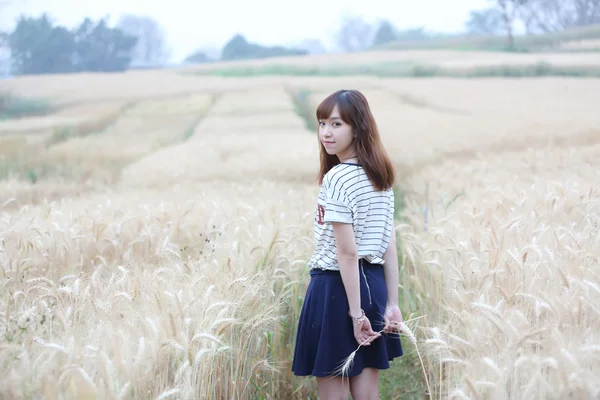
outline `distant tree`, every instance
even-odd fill
[[[169,56],[166,43],[164,31],[160,24],[154,19],[150,17],[130,14],[125,14],[119,20],[116,27],[129,35],[138,39],[132,55],[132,63],[139,64],[160,64],[165,62]]]
[[[395,29],[391,22],[385,20],[380,23],[379,27],[376,32],[373,41],[373,45],[376,46],[384,44],[393,41],[397,39],[397,34]]]
[[[188,63],[195,64],[210,62],[211,60],[207,54],[205,52],[198,50],[191,54],[185,58],[184,63]]]
[[[229,40],[223,48],[221,56],[222,60],[230,60],[239,59],[252,58],[252,54],[256,52],[256,49],[249,43],[247,41],[243,35],[236,34]]]
[[[276,46],[268,47],[250,43],[240,34],[236,34],[223,48],[221,55],[221,59],[225,60],[248,59],[265,58],[283,56],[306,55],[308,51],[292,48],[286,48],[282,46]]]
[[[571,3],[573,8],[574,14],[574,22],[572,26],[584,26],[596,24],[600,24],[600,0],[571,0],[566,3]]]
[[[353,17],[344,18],[344,19],[340,28],[335,35],[336,43],[343,51],[350,52],[362,51],[368,48],[373,43],[374,27],[360,17],[355,16]]]
[[[20,17],[14,30],[9,36],[9,44],[12,55],[14,73],[19,74],[31,74],[64,73],[87,71],[122,71],[128,68],[131,58],[131,51],[137,39],[129,36],[119,30],[108,27],[104,19],[96,23],[87,18],[76,28],[72,31],[60,26],[55,26],[48,16],[45,14],[38,18]]]
[[[526,4],[528,0],[489,0],[494,2],[500,11],[502,16],[503,21],[507,39],[507,46],[510,50],[514,48],[514,42],[513,25],[520,7]]]
[[[501,33],[503,30],[503,15],[497,8],[493,7],[482,10],[471,11],[469,20],[467,23],[467,32],[471,35],[493,35]]]
[[[560,31],[566,29],[585,26],[595,24],[600,24],[600,0],[530,0],[520,8],[520,17],[526,27],[528,33],[546,33]]]
[[[9,44],[10,40],[10,34],[0,31],[0,48],[1,50],[8,49],[10,48]]]
[[[0,77],[7,76],[10,72],[10,46],[9,44],[10,36],[8,33],[0,31]],[[0,1],[0,10],[2,5]]]
[[[118,28],[111,28],[107,26],[105,19],[101,19],[99,22],[95,23],[87,17],[74,32],[76,48],[75,66],[77,71],[97,71],[114,72],[127,70],[131,62],[133,50],[137,42],[137,38],[126,34]]]
[[[21,74],[66,73],[74,71],[73,58],[75,51],[75,39],[73,33],[62,27],[54,27],[48,15],[44,14],[40,18],[20,17],[14,30],[9,36],[9,45],[11,49],[14,73]]]
[[[525,29],[525,33],[528,35],[534,34],[538,32],[538,30],[536,27],[536,21],[538,17],[535,5],[534,7],[535,0],[530,0],[521,7],[518,13],[518,18],[522,23]]]

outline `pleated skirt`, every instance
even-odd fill
[[[339,376],[339,370],[349,356],[358,348],[359,344],[354,337],[352,321],[348,314],[349,308],[344,286],[339,271],[311,270],[309,283],[299,318],[292,364],[292,372],[298,376],[314,376],[318,377]],[[387,289],[382,265],[369,263],[361,258],[359,262],[361,305],[371,323],[373,330],[377,332],[382,330],[384,325],[383,318],[387,301]],[[358,376],[364,368],[388,369],[392,360],[403,355],[403,351],[399,333],[388,334],[382,333],[381,337],[372,342],[370,346],[361,346],[355,356],[351,368],[343,377]]]

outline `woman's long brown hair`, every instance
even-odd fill
[[[339,90],[330,95],[321,102],[316,111],[317,120],[328,119],[337,104],[340,116],[344,122],[350,125],[354,134],[358,161],[363,167],[372,184],[376,190],[386,190],[393,186],[395,178],[395,171],[381,140],[377,125],[366,98],[362,93],[356,90]],[[340,163],[337,155],[328,155],[319,137],[320,153],[320,166],[318,181],[321,185],[324,175],[332,168]]]

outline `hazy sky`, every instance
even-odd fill
[[[310,38],[321,39],[326,46],[330,46],[332,34],[339,28],[342,17],[347,14],[359,14],[371,22],[384,18],[391,20],[398,28],[405,29],[422,26],[429,30],[444,32],[455,32],[463,29],[470,10],[483,8],[490,4],[489,0],[285,0],[118,0],[0,0],[0,29],[11,30],[19,14],[38,15],[46,11],[57,23],[71,27],[79,23],[86,15],[96,19],[109,15],[111,23],[115,23],[121,13],[131,13],[150,16],[158,20],[165,30],[173,61],[179,61],[194,50],[200,48],[220,48],[236,33],[241,33],[250,41],[266,45],[287,44]]]

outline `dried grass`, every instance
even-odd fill
[[[97,117],[92,105],[138,102],[104,133],[52,146],[47,154],[59,161],[96,171],[83,181],[45,180],[32,184],[14,180],[0,181],[0,375],[0,394],[12,398],[84,398],[274,398],[309,397],[310,385],[295,380],[289,372],[295,323],[307,279],[303,267],[312,250],[312,211],[317,188],[313,186],[318,164],[317,139],[293,113],[294,105],[282,86],[312,90],[312,106],[338,88],[355,87],[364,91],[373,107],[385,144],[399,170],[408,205],[398,229],[402,243],[404,300],[420,315],[428,314],[427,323],[408,327],[423,363],[430,396],[456,398],[596,398],[599,392],[600,280],[598,275],[600,203],[596,187],[600,154],[597,133],[598,82],[563,79],[523,80],[408,80],[360,78],[223,78],[179,76],[176,71],[146,71],[117,74],[19,78],[0,82],[0,90],[18,88],[22,96],[52,96],[58,103],[89,102],[80,106]],[[471,53],[421,52],[422,59],[447,63],[456,57],[471,57]],[[22,120],[19,132],[32,132],[54,126],[47,121]],[[194,118],[207,113],[185,143],[175,144]],[[105,185],[103,175],[111,165],[121,174],[117,184]],[[583,147],[529,150],[553,142]],[[349,55],[330,62],[364,62],[365,55]],[[6,135],[9,149],[22,149],[18,135]],[[485,54],[460,62],[488,62]],[[392,57],[415,57],[416,52],[398,53]],[[203,101],[218,93],[215,104]],[[306,58],[306,64],[327,58]]]
[[[137,103],[133,107],[129,108],[109,127],[104,131],[94,135],[73,138],[53,146],[43,153],[42,157],[47,162],[96,167],[105,167],[115,166],[119,168],[125,164],[136,160],[159,149],[182,140],[187,130],[193,129],[197,123],[204,115],[212,104],[212,96],[204,94],[169,99],[150,99]]]
[[[493,79],[473,80],[432,79],[428,80],[386,79],[379,81],[380,88],[376,89],[363,85],[359,87],[367,96],[379,126],[383,141],[399,167],[405,169],[417,168],[427,163],[436,163],[445,158],[456,159],[473,157],[478,153],[484,153],[544,146],[550,143],[572,145],[600,143],[600,120],[593,105],[600,103],[600,81],[583,81],[564,79],[523,80]],[[332,91],[327,90],[313,93],[310,100],[313,108]]]
[[[0,136],[5,135],[25,134],[50,135],[54,133],[58,130],[65,129],[73,131],[82,131],[89,130],[89,126],[103,125],[103,121],[115,119],[119,114],[122,108],[126,105],[126,101],[105,101],[99,102],[69,105],[51,114],[44,116],[22,118],[0,121]]]
[[[409,179],[408,184],[419,191],[408,198],[407,225],[400,231],[405,254],[404,281],[414,283],[422,297],[414,298],[420,310],[429,314],[424,346],[429,362],[430,378],[441,397],[450,396],[456,390],[471,398],[596,398],[600,392],[600,353],[590,350],[600,345],[600,310],[596,305],[600,300],[599,253],[600,196],[594,184],[599,181],[600,146],[568,149],[551,148],[517,153],[489,154],[469,162],[450,162],[426,168]],[[465,193],[452,204],[439,203],[444,194],[451,197],[460,192]],[[428,217],[425,231],[422,209],[426,204]],[[424,192],[425,184],[429,189],[429,200],[425,203]]]
[[[251,381],[260,382],[261,390],[273,397],[287,389],[272,368],[288,362],[279,346],[285,344],[281,321],[296,289],[295,281],[303,271],[302,262],[309,254],[310,221],[303,214],[312,202],[314,188],[265,183],[250,187],[223,184],[209,188],[188,186],[172,189],[169,193],[144,190],[93,196],[82,199],[22,209],[19,214],[3,214],[0,221],[2,281],[0,332],[5,340],[0,349],[0,370],[5,378],[0,384],[0,392],[9,397],[47,397],[57,393],[71,397],[87,396],[138,398],[165,396],[177,388],[179,396],[199,398],[239,398],[257,392]],[[263,193],[286,192],[265,202]]]
[[[227,92],[220,95],[217,103],[211,108],[209,116],[236,117],[243,115],[253,116],[257,115],[267,117],[272,113],[294,113],[294,106],[292,100],[281,85],[273,85],[272,87],[267,86],[258,90],[233,92]]]
[[[318,149],[315,136],[303,130],[287,132],[283,130],[274,131],[265,129],[261,132],[253,133],[242,131],[238,134],[196,134],[187,142],[167,147],[139,160],[123,169],[121,176],[121,184],[125,185],[165,187],[175,182],[180,183],[217,180],[246,181],[256,179],[270,179],[308,183],[315,182],[318,165]]]

